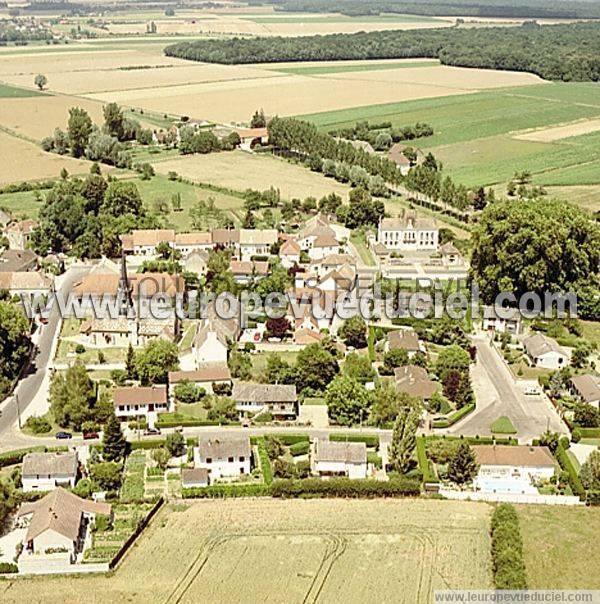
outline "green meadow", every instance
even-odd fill
[[[8,85],[0,83],[0,98],[22,98],[29,97],[40,96],[44,93],[39,92],[35,90],[27,89]]]
[[[411,61],[407,62],[392,62],[363,64],[345,65],[337,65],[298,67],[275,68],[274,71],[297,75],[323,75],[341,73],[348,73],[366,71],[377,71],[384,70],[408,68],[431,67],[440,65],[439,61]]]

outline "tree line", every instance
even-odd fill
[[[328,132],[332,136],[352,140],[356,140],[365,141],[371,144],[375,150],[382,151],[388,150],[393,144],[402,141],[425,137],[433,135],[434,131],[431,125],[424,123],[418,122],[413,125],[408,125],[397,127],[393,127],[391,122],[385,122],[372,124],[367,121],[359,121],[350,127],[331,130]]]
[[[274,0],[270,2],[279,10],[287,12],[334,13],[338,12],[350,16],[367,16],[385,13],[407,14],[431,16],[460,16],[518,18],[561,18],[565,19],[588,18],[600,18],[600,7],[590,2],[551,0],[527,0],[518,4],[504,0],[453,0],[449,2],[437,0],[422,0],[418,2],[408,2],[404,0],[371,0],[367,3],[362,0]],[[262,0],[250,0],[250,4],[262,4]]]
[[[216,40],[201,40],[177,43],[165,48],[165,55],[196,61],[227,64],[312,61],[408,58],[438,58],[444,65],[503,70],[529,71],[549,80],[576,81],[600,81],[600,23],[592,22],[541,26],[534,22],[526,22],[521,27],[449,28],[427,30],[360,32],[353,34],[334,34],[322,36],[239,38]]]

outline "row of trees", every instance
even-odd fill
[[[457,66],[533,72],[546,79],[569,81],[600,81],[600,24],[596,22],[541,26],[530,22],[519,27],[469,28],[464,29],[448,28],[424,30],[361,32],[353,34],[334,34],[322,36],[243,38],[182,42],[169,46],[164,50],[167,55],[196,61],[231,64],[286,61],[313,61],[404,58],[437,58],[444,64]]]
[[[27,319],[20,305],[15,304],[8,300],[3,300],[0,295],[0,400],[2,400],[9,394],[12,384],[25,364],[30,349],[29,326]]]
[[[384,151],[389,149],[393,143],[425,137],[433,135],[434,131],[432,127],[428,124],[418,122],[412,125],[393,127],[391,122],[387,122],[371,124],[367,121],[358,121],[353,127],[330,130],[329,134],[333,136],[351,140],[359,140],[369,142],[377,151]]]
[[[329,134],[320,132],[314,124],[293,118],[283,118],[275,117],[268,123],[269,141],[276,149],[298,154],[307,158],[311,169],[321,172],[324,160],[330,160],[351,166],[357,166],[363,168],[371,176],[381,176],[385,182],[396,183],[401,182],[401,176],[396,164],[385,158],[367,152],[361,149],[356,149],[351,143],[337,140]]]
[[[240,143],[240,138],[237,132],[232,132],[222,139],[220,141],[213,132],[205,130],[198,130],[190,125],[180,127],[180,135],[179,150],[181,154],[191,154],[196,153],[205,154],[217,151],[225,150],[229,151],[235,149]]]

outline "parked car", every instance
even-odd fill
[[[541,394],[541,392],[539,388],[533,385],[532,385],[525,387],[524,394],[527,395],[537,395]]]
[[[69,432],[64,431],[60,431],[55,434],[56,439],[70,439],[72,438],[72,434]]]
[[[97,439],[99,436],[97,432],[93,431],[85,431],[87,432],[83,432],[83,437],[85,440],[92,439]]]
[[[160,435],[161,433],[160,429],[158,428],[148,428],[144,430],[144,435]]]

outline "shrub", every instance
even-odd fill
[[[433,428],[446,428],[452,425],[462,419],[467,415],[472,412],[475,408],[475,403],[470,403],[461,408],[450,415],[446,419],[436,420],[433,421]]]
[[[323,497],[338,497],[361,498],[386,497],[415,496],[420,494],[420,484],[416,481],[399,478],[384,482],[366,479],[354,480],[346,478],[332,478],[325,481],[319,478],[309,478],[305,479],[277,480],[271,485],[271,496],[284,498],[306,496]]]
[[[47,433],[51,431],[52,427],[50,423],[46,418],[42,417],[31,416],[26,420],[25,426],[29,429],[35,434],[43,434]]]
[[[352,434],[332,433],[329,437],[329,441],[342,442],[364,442],[368,448],[372,448],[379,449],[379,437],[375,435],[360,435]]]
[[[367,463],[372,464],[375,468],[380,469],[382,468],[382,459],[377,453],[373,452],[368,452],[367,455]]]
[[[270,485],[273,480],[273,473],[267,449],[267,445],[264,437],[260,437],[257,442],[258,455],[259,459],[259,463],[264,482],[266,485]]]
[[[574,495],[578,496],[581,498],[585,498],[585,489],[582,483],[577,470],[568,455],[563,442],[560,441],[555,453],[556,458],[562,470],[566,471],[569,476],[569,484]]]
[[[494,511],[491,522],[491,537],[492,543],[491,547],[492,565],[495,587],[499,589],[521,590],[527,588],[525,568],[523,557],[522,542],[518,518],[515,508],[509,504],[501,504]]]
[[[182,489],[182,498],[216,498],[239,497],[246,497],[269,496],[269,486],[265,484],[224,484],[222,485],[212,485],[207,487],[197,488],[186,488]]]
[[[0,565],[0,574],[3,573],[18,573],[18,568],[17,564],[6,562],[1,562]]]
[[[291,455],[296,456],[305,455],[309,453],[310,447],[310,442],[306,441],[301,441],[294,444],[289,447]]]

